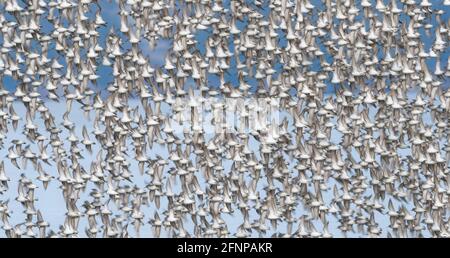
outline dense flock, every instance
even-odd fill
[[[378,237],[449,237],[450,155],[449,121],[450,103],[449,15],[450,1],[412,0],[253,0],[220,1],[206,0],[173,1],[125,0],[112,1],[94,0],[71,1],[67,0],[1,0],[0,10],[0,235],[6,237]],[[154,50],[161,44],[168,44],[159,65]],[[49,191],[64,201],[57,203],[40,196]]]

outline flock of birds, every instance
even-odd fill
[[[445,11],[450,5],[450,1],[412,0],[252,0],[223,1],[219,0],[127,0],[109,1],[87,0],[1,0],[0,5],[0,132],[1,150],[8,150],[0,162],[0,223],[3,234],[8,237],[139,237],[150,231],[152,237],[333,237],[345,236],[380,237],[449,237],[450,155],[449,119],[450,105],[449,79],[450,65],[448,45],[450,22]],[[239,116],[237,125],[230,126],[221,114],[227,107],[225,99],[255,100],[270,104],[277,99],[277,108],[285,116],[281,119],[266,119],[266,112],[256,106],[238,104],[233,111]],[[42,207],[53,205],[36,194],[38,189],[45,191],[49,185],[55,185],[66,206],[57,207],[62,224],[52,223]],[[154,65],[148,51],[162,42],[170,44],[162,65]],[[201,117],[207,113],[213,114],[213,130],[205,131]],[[70,119],[74,109],[84,114],[84,125]],[[65,109],[61,118],[54,108],[59,102]],[[118,6],[119,12],[106,16],[110,6]],[[202,108],[205,100],[213,100],[212,108]],[[184,125],[181,131],[174,128],[176,122]],[[116,26],[110,24],[112,19],[120,19]],[[15,87],[7,86],[10,81],[17,82]],[[109,69],[105,75],[99,69]],[[20,217],[24,221],[10,222]]]

